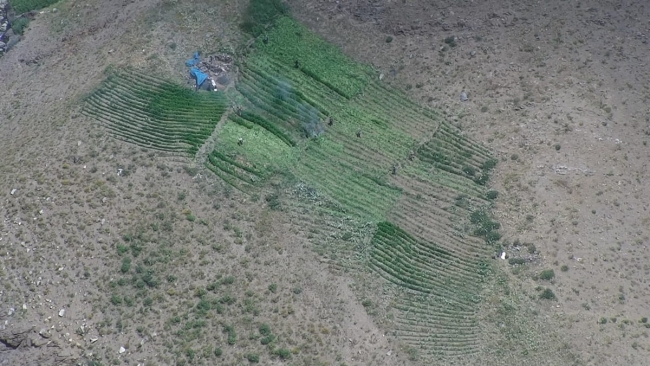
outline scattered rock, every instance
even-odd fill
[[[32,345],[29,335],[33,328],[29,328],[22,330],[9,330],[0,332],[0,342],[6,346],[15,349],[21,347],[28,347]]]
[[[58,314],[60,316],[58,317],[63,317],[65,314],[65,309],[61,309]]]
[[[120,347],[119,352],[121,354],[125,353],[125,351],[126,351],[124,347]]]
[[[11,190],[10,194],[13,195],[17,192],[17,189],[15,188]]]
[[[463,102],[468,101],[468,97],[466,93],[466,92],[462,91],[464,92],[461,92],[460,97],[460,101]]]

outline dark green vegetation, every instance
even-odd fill
[[[539,294],[540,299],[551,300],[555,300],[557,299],[556,296],[552,290],[548,288],[546,288]]]
[[[31,20],[27,17],[23,17],[15,20],[12,25],[12,28],[15,34],[22,35],[23,35],[28,26]]]
[[[546,269],[548,270],[543,270],[539,275],[539,279],[544,280],[548,280],[546,281],[552,280],[555,276],[555,274],[553,270],[551,269]]]
[[[20,14],[35,10],[39,10],[45,7],[49,6],[58,2],[60,0],[11,0],[10,3],[16,14]]]
[[[266,31],[274,22],[279,16],[286,15],[289,13],[289,9],[287,5],[280,0],[251,0],[248,6],[241,26],[244,31],[253,35],[254,36],[258,36]]]
[[[196,92],[171,82],[161,81],[131,70],[112,70],[101,87],[87,98],[83,111],[101,122],[118,138],[141,146],[169,152],[176,152],[194,155],[198,149],[212,133],[227,107],[226,100],[222,93]]]

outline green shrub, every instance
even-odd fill
[[[279,198],[279,196],[276,192],[275,194],[271,194],[266,196],[265,199],[268,204],[269,208],[272,210],[279,210],[281,205]]]
[[[113,305],[121,305],[123,301],[123,298],[119,296],[115,295],[112,295],[110,301]]]
[[[539,279],[544,280],[552,280],[555,276],[554,270],[552,269],[546,269],[548,270],[543,270],[539,275]]]
[[[259,363],[259,359],[260,359],[258,354],[250,353],[246,355],[246,357],[250,363]]]
[[[128,273],[131,267],[131,259],[129,258],[124,258],[120,269],[122,273]]]
[[[526,263],[526,260],[522,258],[510,258],[508,261],[510,265],[521,265]]]
[[[259,328],[260,335],[267,336],[271,334],[271,330],[269,325],[267,324],[261,324]]]
[[[117,247],[118,254],[121,255],[126,254],[124,253],[128,252],[129,248],[128,246],[120,244],[118,244]]]
[[[271,334],[270,334],[267,336],[263,337],[260,341],[262,345],[267,345],[271,343],[275,340],[275,336]]]
[[[223,352],[224,351],[220,348],[216,348],[214,352],[215,356],[219,357],[222,356]]]
[[[268,288],[270,292],[275,293],[277,292],[277,286],[278,288],[277,284],[273,283],[269,285]]]
[[[456,38],[453,36],[449,36],[444,39],[444,43],[445,43],[451,47],[456,47]]]
[[[12,28],[15,34],[22,35],[23,35],[29,24],[30,20],[30,19],[26,17],[22,17],[15,20],[12,24]]]
[[[498,196],[498,192],[494,190],[493,190],[486,192],[486,198],[490,200],[493,200],[497,198]]]
[[[498,161],[495,159],[491,159],[484,162],[481,167],[482,170],[489,171],[493,169],[496,165]]]
[[[391,36],[387,36],[385,40],[386,43],[391,43],[393,41],[393,37]]]
[[[233,326],[224,326],[223,330],[225,334],[226,332],[227,334],[227,343],[230,345],[234,345],[236,342],[237,337],[236,332]]]
[[[560,268],[562,272],[567,272],[569,269],[570,268],[566,265],[562,265],[561,268]]]
[[[548,288],[545,288],[539,296],[540,299],[553,300],[557,299],[556,296],[552,290]]]
[[[274,351],[276,352],[273,352],[283,360],[289,359],[291,356],[291,352],[287,349],[281,348]]]

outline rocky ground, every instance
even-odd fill
[[[291,220],[267,209],[263,199],[253,202],[223,188],[189,160],[155,154],[113,140],[102,128],[79,114],[80,100],[99,84],[108,65],[133,65],[186,82],[185,60],[198,48],[215,52],[244,42],[236,27],[243,7],[238,1],[180,3],[173,1],[67,1],[57,4],[58,11],[36,15],[22,41],[0,59],[0,242],[0,364],[79,363],[97,359],[106,364],[170,364],[193,353],[193,348],[174,348],[179,336],[171,323],[195,301],[195,292],[217,276],[235,278],[231,295],[241,304],[251,298],[261,315],[288,343],[304,364],[416,364],[361,305],[364,282],[345,273],[332,271],[308,244],[307,234],[291,226]],[[643,1],[522,2],[518,1],[354,1],[290,1],[294,16],[354,58],[373,65],[387,83],[403,89],[411,98],[441,111],[460,128],[495,151],[500,160],[492,185],[501,193],[494,213],[506,234],[504,248],[510,258],[524,258],[529,264],[519,265],[495,258],[511,288],[506,299],[526,311],[501,314],[490,292],[480,315],[485,327],[507,328],[514,344],[528,336],[537,344],[524,354],[518,346],[503,349],[495,364],[554,364],[645,365],[648,357],[649,241],[648,135],[649,10]],[[154,236],[153,224],[172,225],[174,235],[160,231],[173,245],[175,260],[166,271],[164,285],[141,298],[134,292],[117,299],[110,284],[120,273],[122,262],[116,251],[125,236],[144,226]],[[205,364],[245,364],[255,342],[247,338],[230,347],[217,317],[202,342],[213,349],[195,359]],[[255,328],[237,306],[229,319],[242,335]],[[558,299],[540,302],[537,288],[550,288]],[[132,175],[117,176],[118,169],[131,169]],[[140,299],[137,306],[126,305],[131,297]],[[282,362],[269,356],[262,365]],[[223,349],[224,359],[217,358],[215,348]],[[196,216],[196,224],[186,219],[188,212]]]

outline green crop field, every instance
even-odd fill
[[[83,112],[99,121],[118,138],[142,146],[164,151],[183,153],[194,155],[198,149],[212,133],[227,107],[226,98],[220,93],[197,93],[171,82],[160,81],[131,70],[110,71],[108,77],[98,90],[91,94],[86,100]]]
[[[98,90],[87,99],[84,112],[100,121],[119,138],[136,144],[161,150],[194,154],[213,133],[230,99],[243,107],[239,112],[229,112],[214,137],[214,148],[208,154],[204,165],[226,184],[251,195],[263,192],[271,177],[281,176],[293,184],[298,195],[308,200],[287,204],[288,213],[309,230],[309,237],[321,251],[326,243],[332,252],[337,245],[330,230],[348,228],[345,241],[368,235],[369,250],[349,246],[338,253],[339,262],[360,269],[369,268],[381,282],[398,289],[402,295],[391,300],[394,317],[390,327],[402,342],[428,360],[469,355],[481,351],[477,313],[481,302],[481,292],[493,273],[487,261],[499,239],[499,224],[491,219],[489,212],[494,193],[488,194],[489,173],[496,163],[488,150],[464,136],[435,112],[414,103],[400,92],[383,85],[369,68],[354,62],[290,18],[280,17],[263,42],[261,38],[254,45],[255,50],[240,62],[236,86],[225,96],[220,93],[197,93],[167,82],[157,83],[132,71],[113,72]],[[315,219],[309,202],[318,203],[319,216]]]

